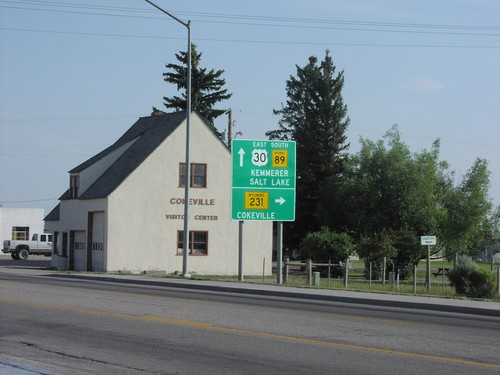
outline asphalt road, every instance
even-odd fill
[[[31,271],[42,263],[19,264],[1,259],[0,264],[0,374],[10,373],[15,366],[28,368],[35,373],[88,374],[381,374],[395,373],[416,374],[500,374],[500,318],[391,308],[287,298],[245,295],[238,294],[68,278],[51,274],[37,275]]]

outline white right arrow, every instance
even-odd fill
[[[285,203],[287,201],[282,197],[278,198],[280,199],[275,199],[275,203],[279,203],[281,205]]]
[[[242,147],[241,149],[240,147],[240,151],[239,149],[238,153],[240,157],[240,165],[238,166],[243,167],[243,164],[245,152]]]

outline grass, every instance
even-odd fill
[[[287,286],[343,290],[366,292],[387,293],[393,294],[431,296],[445,298],[456,298],[463,299],[467,297],[457,295],[454,289],[450,286],[447,276],[443,277],[439,275],[435,277],[433,273],[437,272],[437,268],[453,268],[453,263],[445,261],[433,261],[431,264],[431,287],[429,291],[425,286],[426,272],[426,267],[425,262],[420,262],[417,268],[417,288],[414,287],[413,276],[406,280],[401,280],[399,285],[391,284],[387,279],[384,286],[380,280],[372,280],[372,284],[364,278],[364,265],[362,261],[353,261],[352,267],[349,271],[349,279],[346,289],[342,278],[333,278],[321,277],[319,286],[308,286],[306,272],[290,272],[286,284]],[[277,277],[275,273],[271,276],[245,276],[243,281],[253,283],[276,284]],[[237,276],[215,276],[193,275],[191,278],[201,280],[228,281],[234,282],[239,280]],[[478,263],[478,269],[483,269],[494,274],[496,279],[498,265],[494,265],[493,270],[491,272],[491,265],[486,263]],[[491,300],[500,302],[500,296],[498,295]]]
[[[290,272],[287,279],[286,285],[297,287],[316,288],[342,290],[409,295],[434,296],[435,297],[465,299],[466,297],[457,295],[454,289],[449,284],[448,278],[441,275],[434,277],[433,273],[437,271],[437,268],[453,268],[453,263],[445,261],[435,261],[431,262],[431,287],[429,291],[425,286],[426,270],[425,261],[421,261],[417,268],[417,288],[414,287],[413,276],[406,280],[401,280],[399,285],[391,284],[387,279],[384,286],[380,280],[372,280],[371,284],[364,276],[364,263],[361,261],[352,261],[352,267],[349,271],[349,278],[347,287],[345,287],[342,278],[333,278],[321,277],[319,286],[308,286],[306,272]],[[190,277],[195,280],[201,280],[231,282],[238,282],[238,275],[200,275],[194,274]],[[276,284],[277,274],[270,276],[254,276],[244,275],[244,282],[250,283],[271,284]],[[478,268],[493,273],[496,281],[498,264],[492,266],[488,263],[477,263]],[[181,276],[177,274],[172,274],[166,275],[160,272],[158,275],[147,273],[151,276],[173,278],[180,278]],[[492,300],[500,303],[500,295],[497,294]],[[296,265],[301,262],[295,262]]]

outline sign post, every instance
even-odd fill
[[[232,141],[232,207],[231,219],[239,221],[277,221],[280,232],[282,221],[295,221],[296,152],[296,145],[294,141],[248,140],[237,139]],[[278,235],[277,244],[278,278],[277,283],[282,284],[282,272],[281,268],[282,254],[282,237]],[[239,249],[240,257],[242,257],[242,249]]]
[[[436,241],[436,236],[421,236],[421,244],[422,246],[426,245],[427,246],[426,267],[426,288],[429,292],[431,288],[431,279],[430,274],[431,276],[430,265],[430,246],[432,245],[436,245],[437,239]],[[443,273],[444,275],[444,270]]]

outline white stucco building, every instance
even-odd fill
[[[44,233],[44,209],[36,208],[14,208],[0,207],[0,247],[4,240],[30,240],[33,234],[38,233]]]
[[[170,273],[182,271],[182,252],[183,232],[186,117],[184,112],[142,117],[111,146],[70,171],[69,188],[60,199],[60,203],[46,218],[46,228],[54,233],[54,246],[53,265],[59,269],[71,269],[85,271],[163,271]],[[191,115],[190,146],[191,179],[189,206],[189,233],[190,254],[188,258],[189,273],[230,275],[238,274],[238,222],[231,221],[231,155],[227,147],[197,114]],[[265,264],[265,274],[271,274],[272,239],[272,222],[246,222],[244,226],[243,247],[243,268],[246,275],[261,275]]]

